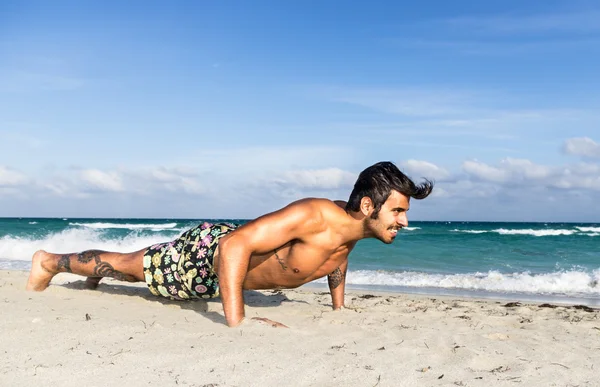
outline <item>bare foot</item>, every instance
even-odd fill
[[[26,288],[26,290],[31,291],[42,291],[48,287],[51,280],[56,273],[53,273],[44,268],[43,263],[50,255],[42,249],[33,254],[32,261],[32,266]]]

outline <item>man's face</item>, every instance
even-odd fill
[[[392,191],[391,195],[382,206],[380,211],[375,219],[368,218],[368,227],[375,237],[385,243],[389,244],[393,242],[399,230],[404,227],[408,227],[408,221],[406,212],[408,211],[410,198],[396,191]]]

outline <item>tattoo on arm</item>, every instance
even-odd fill
[[[338,268],[334,270],[331,274],[328,275],[328,283],[331,289],[334,289],[338,287],[344,281],[345,275],[340,269],[339,266]]]
[[[283,259],[280,258],[277,253],[277,249],[274,250],[275,256],[278,262],[281,266],[284,271],[287,270],[288,267],[286,266],[283,260]]]
[[[57,265],[57,270],[60,272],[66,272],[70,273],[72,272],[70,266],[70,255],[66,254],[68,255],[62,255],[59,259]]]

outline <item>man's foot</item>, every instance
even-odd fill
[[[42,291],[48,287],[51,280],[56,273],[52,273],[44,267],[44,262],[51,258],[51,254],[48,253],[43,250],[40,250],[33,254],[32,261],[32,266],[26,288],[26,290],[33,291]]]

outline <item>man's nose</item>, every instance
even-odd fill
[[[408,221],[407,217],[405,213],[404,213],[399,216],[398,216],[397,220],[396,220],[399,225],[403,227],[407,227],[408,225]]]

